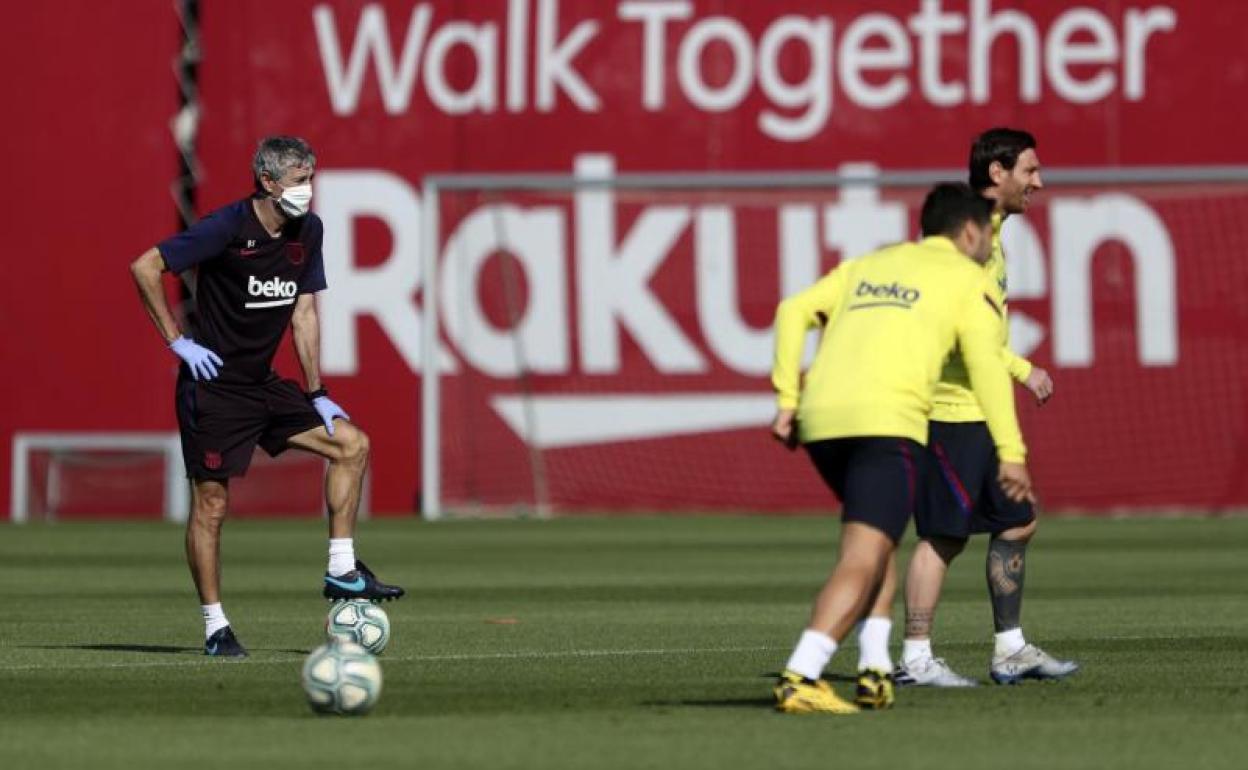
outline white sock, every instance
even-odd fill
[[[861,623],[858,636],[860,652],[858,670],[872,669],[886,673],[892,673],[893,666],[888,647],[892,623],[891,618],[872,616],[867,618]]]
[[[995,655],[998,657],[1005,657],[1014,654],[1023,648],[1026,644],[1021,628],[1016,628],[995,634]]]
[[[914,663],[924,659],[933,657],[931,643],[930,639],[923,639],[919,640],[909,639],[903,639],[902,659],[905,664]]]
[[[838,647],[838,643],[825,634],[811,630],[805,630],[801,636],[795,649],[786,665],[786,669],[809,679],[818,679]]]
[[[355,569],[355,558],[353,546],[353,538],[329,538],[329,556],[327,572],[332,576],[340,576]]]
[[[217,631],[230,625],[222,609],[222,604],[218,602],[213,604],[201,605],[202,614],[205,624],[205,639],[209,638]]]

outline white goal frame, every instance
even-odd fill
[[[163,490],[163,516],[166,521],[185,522],[189,511],[190,489],[186,476],[179,434],[175,432],[18,432],[13,435],[11,463],[11,522],[26,523],[30,515],[30,452],[35,451],[78,450],[83,451],[125,451],[148,452],[162,455],[164,459]]]
[[[180,435],[176,432],[102,432],[18,432],[13,435],[11,462],[11,523],[24,523],[30,520],[30,456],[33,451],[77,450],[82,451],[136,451],[162,455],[164,460],[162,513],[164,520],[181,524],[187,521],[191,504],[191,484],[187,477],[182,451]],[[371,472],[364,476],[356,520],[364,521],[370,519],[371,499]],[[325,510],[326,504],[322,490],[321,510]],[[322,462],[327,468],[328,459]]]
[[[447,191],[515,192],[560,191],[599,187],[639,190],[696,190],[829,189],[862,185],[885,187],[924,187],[944,181],[964,180],[966,169],[901,170],[861,173],[783,171],[635,173],[620,173],[610,177],[589,178],[568,173],[475,173],[431,175],[424,177],[422,195],[422,281],[423,286],[421,372],[421,514],[425,520],[439,520],[445,516],[441,491],[440,420],[440,377],[438,369],[439,323],[438,271],[441,254],[439,195]],[[1051,168],[1043,170],[1046,181],[1067,186],[1101,186],[1121,184],[1248,183],[1248,165]],[[538,500],[537,509],[541,515],[544,501]]]

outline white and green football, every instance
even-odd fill
[[[364,599],[352,599],[335,602],[329,612],[326,622],[326,630],[329,640],[336,640],[353,642],[363,647],[374,655],[379,654],[385,649],[390,639],[391,629],[387,614],[381,607]]]
[[[324,714],[361,715],[368,713],[378,701],[382,687],[382,674],[377,659],[360,645],[350,642],[332,641],[312,651],[305,661],[302,672],[302,682],[309,704],[314,711]]]

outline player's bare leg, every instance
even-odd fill
[[[832,573],[816,598],[808,627],[803,633],[776,687],[777,708],[791,713],[819,712],[847,714],[857,712],[859,707],[838,697],[820,677],[839,644],[855,623],[863,617],[877,597],[894,543],[884,532],[869,525],[851,521],[843,525],[838,561]],[[881,690],[887,689],[887,699],[891,704],[891,682],[880,682]]]
[[[329,517],[330,561],[325,577],[324,596],[330,599],[363,598],[375,601],[401,598],[405,592],[401,587],[381,583],[367,566],[354,558],[354,536],[364,477],[368,467],[370,445],[367,433],[345,420],[335,420],[332,436],[323,426],[292,436],[288,441],[294,447],[318,454],[330,461],[324,484]]]
[[[901,662],[895,673],[897,683],[903,685],[922,685],[952,687],[974,686],[976,682],[953,671],[943,659],[934,656],[931,646],[931,634],[935,614],[949,565],[964,549],[966,541],[952,538],[933,537],[920,539],[908,567],[905,587],[906,623]]]
[[[205,655],[221,657],[245,657],[247,653],[234,635],[220,603],[220,543],[221,531],[228,509],[228,484],[221,481],[199,480],[192,482],[192,508],[188,517],[185,540],[187,560],[200,599],[205,625]]]
[[[864,615],[876,596],[895,545],[884,532],[872,526],[854,521],[844,523],[837,565],[817,597],[808,628],[820,632],[839,642]]]
[[[887,674],[893,670],[889,647],[892,623],[892,608],[896,592],[897,582],[896,551],[889,555],[884,575],[874,600],[859,628],[858,639],[860,654],[858,668],[860,672],[872,670]]]
[[[330,436],[324,427],[318,427],[293,436],[288,440],[291,445],[320,455],[330,462],[325,478],[325,494],[329,515],[329,537],[334,538],[350,538],[354,536],[364,477],[368,467],[370,445],[367,433],[348,422],[336,419],[334,435]]]
[[[207,605],[220,603],[220,534],[228,508],[228,485],[224,482],[203,480],[192,482],[192,507],[187,523],[185,544],[187,560],[201,603]]]
[[[859,625],[858,640],[860,652],[856,682],[855,704],[864,709],[876,710],[889,708],[894,704],[893,665],[889,649],[892,623],[891,612],[897,584],[896,553],[895,548],[888,555],[883,575],[869,601],[867,613]]]
[[[1076,672],[1080,666],[1073,661],[1056,659],[1035,645],[1026,643],[1021,626],[1021,612],[1025,573],[1027,546],[1038,528],[1035,520],[1026,525],[1009,529],[994,536],[989,545],[986,566],[987,581],[991,600],[996,634],[990,675],[995,682],[1011,684],[1027,679],[1060,679]]]
[[[964,548],[967,541],[950,538],[934,537],[921,539],[914,550],[908,569],[905,587],[906,617],[905,640],[910,641],[930,641],[934,617],[949,565]]]

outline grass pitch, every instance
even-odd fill
[[[406,585],[409,597],[388,607],[395,633],[383,657],[384,691],[376,712],[363,719],[315,717],[305,705],[298,677],[303,655],[321,641],[326,604],[318,597],[325,538],[320,523],[236,522],[227,525],[224,549],[225,609],[253,657],[241,662],[203,658],[197,602],[182,558],[181,529],[161,524],[67,524],[0,528],[0,765],[6,768],[307,768],[311,767],[554,768],[1060,768],[1243,767],[1248,717],[1248,520],[1047,520],[1029,556],[1024,621],[1029,639],[1084,665],[1070,682],[952,691],[901,689],[895,710],[848,717],[789,717],[770,711],[771,676],[782,666],[834,557],[838,523],[833,519],[756,517],[420,523],[394,519],[362,525],[360,552],[383,577]],[[984,540],[979,537],[953,567],[937,623],[935,648],[959,670],[986,679],[992,628],[983,577]],[[848,675],[857,661],[852,640],[833,662],[831,674]]]

